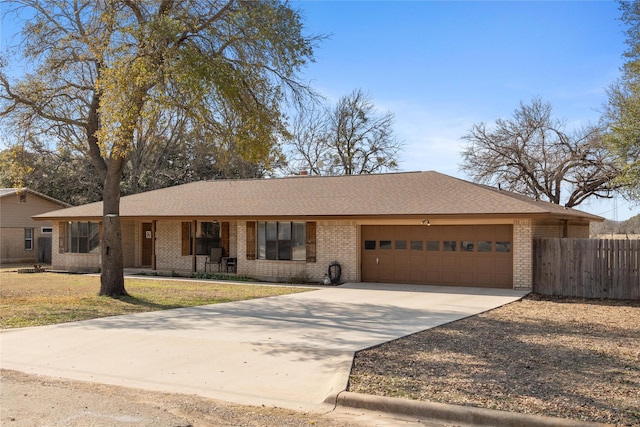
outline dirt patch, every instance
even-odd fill
[[[212,427],[258,427],[271,426],[294,427],[327,427],[413,426],[415,425],[444,427],[440,424],[406,422],[396,418],[387,418],[380,415],[349,412],[309,413],[280,408],[245,406],[191,395],[155,392],[115,386],[32,375],[9,370],[2,370],[0,376],[0,425],[8,427],[58,426],[63,427]]]
[[[348,390],[355,392],[439,402],[621,425],[640,425],[640,301],[595,301],[531,296],[500,308],[359,352],[356,356]]]

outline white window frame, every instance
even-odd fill
[[[32,251],[34,248],[33,242],[34,240],[34,228],[25,228],[24,231],[24,250],[27,251]],[[30,235],[28,237],[28,231]]]

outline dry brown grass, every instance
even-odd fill
[[[356,356],[349,386],[350,391],[377,395],[400,397],[518,412],[624,425],[640,425],[640,302],[596,301],[540,298],[533,296],[488,312],[359,352]]]
[[[116,299],[97,295],[100,287],[99,276],[50,273],[18,274],[10,269],[4,269],[0,274],[0,329],[53,324],[123,314],[211,304],[302,292],[307,289],[278,286],[238,285],[224,283],[182,280],[162,280],[125,278],[125,287],[131,296]]]

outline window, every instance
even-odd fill
[[[479,241],[478,244],[478,252],[491,252],[492,250],[492,242],[490,241]]]
[[[496,242],[496,252],[510,252],[510,242],[507,242],[504,241],[500,242]]]
[[[383,250],[391,250],[392,248],[391,240],[380,240],[379,245],[380,249]]]
[[[41,227],[41,233],[44,234],[52,234],[53,230],[53,227]]]
[[[419,240],[418,241],[412,240],[410,243],[411,250],[420,251],[424,250],[423,249],[423,241]]]
[[[261,221],[257,223],[257,258],[269,260],[306,260],[306,224],[303,222],[279,222],[271,221],[267,222]]]
[[[291,222],[278,222],[278,240],[277,238],[278,258],[276,259],[283,260],[291,260]]]
[[[428,241],[427,242],[427,251],[438,251],[440,250],[440,246],[439,241],[430,240]]]
[[[33,239],[34,229],[32,228],[25,228],[24,231],[24,249],[28,251],[34,250],[33,249]]]
[[[407,241],[405,240],[396,240],[395,243],[395,249],[398,250],[406,250],[407,248]]]
[[[195,234],[196,255],[210,255],[212,248],[221,248],[221,230],[220,223],[216,222],[198,221],[195,227],[195,233],[193,233],[193,222],[182,222],[182,256],[193,255],[193,239]]]
[[[277,259],[277,222],[265,222],[265,227],[266,255],[266,259],[270,259],[274,260]]]
[[[99,223],[95,222],[69,222],[66,230],[67,236],[67,251],[71,253],[99,253]]]
[[[211,252],[211,248],[221,248],[220,235],[220,224],[217,222],[197,222],[196,231],[196,255],[209,255]]]
[[[443,244],[443,250],[446,251],[456,251],[456,241],[444,241]]]
[[[293,222],[292,225],[292,260],[306,260],[306,224],[301,222]]]
[[[365,240],[364,243],[364,249],[367,250],[375,250],[376,248],[376,240]]]
[[[474,250],[474,246],[475,246],[473,241],[461,241],[461,245],[460,248],[462,252],[473,252]]]

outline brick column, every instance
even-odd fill
[[[515,220],[513,230],[513,259],[514,289],[531,288],[533,283],[533,222],[529,219],[523,219],[521,220]]]

